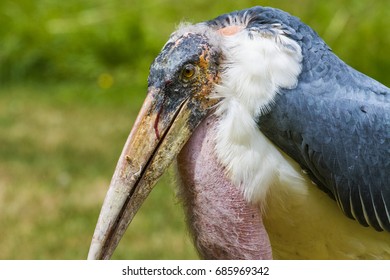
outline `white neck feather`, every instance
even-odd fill
[[[231,36],[223,36],[222,42],[224,59],[222,67],[221,84],[217,86],[215,96],[222,99],[217,108],[215,113],[220,120],[216,138],[216,154],[223,165],[227,167],[228,175],[235,185],[240,186],[247,200],[255,203],[264,200],[269,187],[284,180],[300,182],[301,176],[287,162],[283,155],[279,151],[258,129],[255,119],[268,110],[280,88],[292,88],[296,86],[301,69],[302,56],[300,46],[294,41],[283,35],[283,31],[276,29],[274,36],[244,29]]]

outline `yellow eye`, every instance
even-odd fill
[[[188,64],[183,67],[183,68],[181,76],[184,81],[187,81],[194,77],[196,70],[195,66],[191,64]]]

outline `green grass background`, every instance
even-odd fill
[[[390,46],[390,0],[364,0],[237,1],[229,0],[220,1],[200,0],[185,1],[171,0],[66,0],[1,0],[0,5],[0,259],[85,259],[103,199],[120,153],[146,92],[146,83],[149,65],[180,21],[197,22],[213,18],[223,13],[258,5],[278,7],[299,17],[317,31],[340,57],[352,66],[389,86],[390,82],[390,57],[388,53]],[[163,177],[139,212],[113,257],[119,259],[193,259],[197,257],[185,228],[183,213],[168,174]]]

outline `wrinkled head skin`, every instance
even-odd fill
[[[219,77],[218,68],[221,52],[213,43],[214,39],[209,37],[203,26],[182,28],[180,34],[174,33],[169,40],[151,66],[148,82],[148,93],[121,155],[102,208],[92,241],[88,259],[106,259],[110,258],[120,239],[136,213],[152,189],[158,179],[175,158],[200,122],[206,117],[218,101],[212,94]]]
[[[151,92],[155,105],[155,111],[162,125],[169,120],[164,116],[176,113],[178,109],[185,105],[192,112],[189,122],[189,128],[191,131],[198,125],[200,120],[208,113],[207,109],[217,102],[209,99],[214,86],[218,78],[218,63],[220,54],[219,50],[214,48],[209,39],[204,34],[188,33],[182,35],[174,41],[169,41],[152,64],[148,81],[148,85],[149,95]],[[156,130],[157,137],[160,137],[160,131]]]

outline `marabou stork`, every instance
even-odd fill
[[[315,31],[288,13],[273,8],[255,7],[220,16],[212,20],[193,25],[184,24],[173,34],[151,66],[148,82],[148,94],[121,155],[101,211],[89,252],[89,258],[106,259],[110,257],[129,224],[158,179],[176,158],[181,193],[194,243],[201,257],[207,259],[390,259],[390,89],[350,67],[337,57]]]

